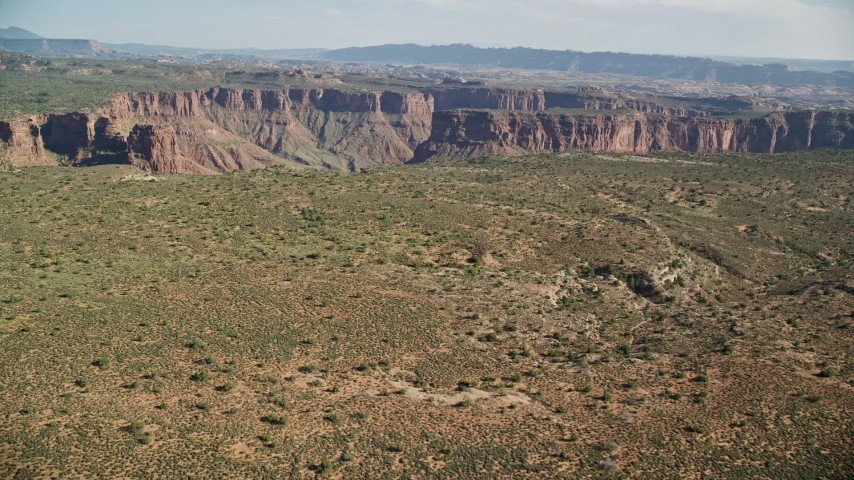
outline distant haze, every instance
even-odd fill
[[[209,48],[258,47],[268,49],[312,47],[332,48],[408,42],[423,44],[471,43],[480,46],[525,46],[563,50],[612,51],[690,55],[709,54],[756,57],[854,59],[854,0],[377,0],[146,0],[76,1],[62,0],[0,0],[0,23],[22,27],[48,38],[89,38],[111,43],[140,43]]]

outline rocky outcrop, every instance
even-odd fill
[[[210,121],[231,132],[241,132],[257,145],[292,162],[344,170],[356,170],[377,164],[399,164],[411,159],[416,146],[428,138],[431,130],[433,99],[429,94],[373,91],[346,91],[334,89],[284,89],[280,91],[242,92],[239,97],[235,92],[219,90],[208,92],[206,97],[211,99],[211,108],[204,109],[204,114]],[[257,101],[246,101],[249,98],[260,99],[260,109]]]
[[[529,90],[523,90],[500,88],[456,88],[431,91],[431,93],[435,99],[435,110],[467,109],[479,109],[533,111],[544,111],[546,107],[546,95],[544,91],[539,89]]]
[[[378,112],[381,110],[380,101],[382,94],[381,92],[348,92],[337,90],[312,89],[301,95],[301,100],[307,99],[309,102],[307,106],[323,111],[360,113],[365,112]],[[294,91],[295,94],[300,91]]]
[[[25,120],[9,122],[0,122],[0,165],[17,166],[37,166],[56,165],[56,158],[45,154],[44,144],[39,125],[45,122],[45,117],[35,116]]]
[[[417,115],[431,115],[435,108],[435,100],[433,96],[427,93],[407,93],[385,92],[382,96],[381,112],[392,114]]]
[[[179,122],[177,128],[167,124],[153,125],[135,125],[127,138],[127,158],[130,163],[144,170],[156,173],[174,173],[207,174],[261,168],[281,163],[274,155],[246,141],[222,131],[200,130],[193,125]]]
[[[732,96],[728,97],[695,98],[683,97],[638,97],[634,95],[597,86],[582,86],[573,91],[545,91],[545,103],[549,109],[613,110],[629,110],[645,113],[678,117],[705,117],[717,114],[757,111],[770,111],[776,108],[772,105],[768,105],[753,99]]]
[[[645,113],[683,117],[689,117],[708,116],[708,112],[687,107],[672,106],[650,101],[630,98],[624,98],[614,95],[580,95],[576,93],[560,92],[547,92],[546,97],[546,104],[551,108],[591,110],[617,110],[624,109]]]
[[[78,156],[81,149],[86,149],[92,142],[94,136],[92,123],[87,115],[83,114],[74,113],[62,115],[49,115],[46,121],[41,127],[41,134],[45,148],[52,151],[72,157]]]
[[[180,161],[176,146],[177,142],[174,128],[170,126],[136,125],[131,132],[127,140],[127,148],[129,156],[134,164],[146,170],[162,173],[179,173],[186,170],[183,165],[179,165]]]
[[[213,91],[198,90],[186,92],[157,92],[125,93],[114,97],[111,107],[104,113],[114,118],[139,117],[147,118],[169,116],[180,116],[189,117],[202,115],[201,107],[212,104]]]
[[[703,153],[746,152],[772,153],[808,149],[833,148],[854,148],[854,114],[841,112],[798,112],[776,113],[755,119],[678,118],[663,116],[651,116],[638,113],[606,115],[535,114],[516,112],[453,111],[434,113],[433,132],[429,140],[418,147],[413,162],[420,162],[435,156],[462,157],[576,150],[590,150],[620,153],[645,153],[657,151],[683,151]]]

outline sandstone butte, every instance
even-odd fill
[[[215,88],[182,92],[128,93],[116,95],[106,107],[94,112],[36,115],[0,123],[0,163],[13,166],[55,165],[61,160],[80,166],[108,163],[130,163],[150,172],[209,174],[289,163],[355,171],[375,165],[425,161],[436,156],[459,158],[496,154],[507,155],[584,150],[619,153],[684,152],[711,153],[742,152],[774,153],[807,149],[854,149],[854,113],[838,111],[776,111],[757,118],[716,118],[700,109],[667,106],[651,101],[623,99],[530,89],[461,88],[405,93],[386,91],[349,91],[334,89],[295,89],[267,90]]]

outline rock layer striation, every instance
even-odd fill
[[[381,164],[392,165],[411,161],[418,162],[437,156],[463,157],[530,152],[556,152],[574,149],[642,153],[653,151],[726,152],[777,152],[816,148],[854,148],[851,112],[775,112],[753,119],[717,118],[707,110],[683,101],[664,103],[615,95],[593,87],[571,92],[460,86],[420,92],[364,91],[311,88],[285,88],[278,90],[215,88],[188,91],[125,93],[112,98],[107,107],[95,112],[40,115],[0,123],[0,164],[19,166],[51,165],[66,162],[75,166],[125,162],[156,173],[215,173],[285,164],[313,166],[354,171]],[[724,99],[709,108],[751,108],[748,100]]]
[[[802,111],[798,112],[779,112],[752,119],[730,119],[675,117],[637,113],[619,114],[573,114],[473,111],[447,111],[434,114],[432,136],[418,147],[413,162],[420,162],[436,156],[457,158],[500,154],[505,155],[542,152],[560,152],[570,150],[587,150],[620,153],[639,153],[680,151],[704,153],[749,152],[774,153],[810,149],[854,149],[854,113]]]

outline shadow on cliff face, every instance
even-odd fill
[[[98,153],[90,157],[81,160],[76,164],[80,166],[117,165],[126,165],[131,163],[127,152],[98,152]]]
[[[90,141],[89,126],[89,119],[87,115],[75,113],[56,115],[51,113],[40,129],[40,134],[43,140],[45,149],[61,155],[74,156],[82,149],[86,149]]]

